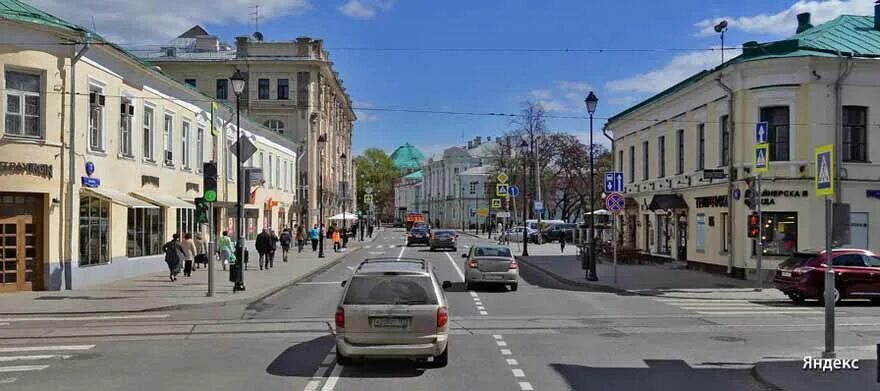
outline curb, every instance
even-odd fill
[[[489,240],[487,239],[475,234],[463,231],[457,230],[455,230],[457,233],[471,237],[479,239],[484,239]]]
[[[759,383],[771,391],[785,391],[785,390],[772,382],[761,374],[761,372],[758,368],[762,361],[758,361],[752,368],[750,372],[753,378]]]
[[[524,259],[520,256],[516,256],[517,261],[527,265],[544,273],[556,280],[560,282],[568,285],[592,289],[598,291],[610,293],[625,294],[632,294],[629,291],[622,289],[600,284],[589,283],[570,279],[560,275],[544,267],[539,266]]]

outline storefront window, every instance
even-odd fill
[[[797,249],[797,237],[798,233],[797,220],[797,213],[791,212],[763,212],[762,216],[764,248],[764,254],[772,256],[777,255],[781,256],[793,254]],[[753,255],[756,250],[756,245],[753,245]]]
[[[698,214],[696,217],[695,238],[696,240],[696,248],[699,252],[705,250],[705,244],[706,222],[706,216],[703,214]]]
[[[79,262],[80,266],[107,263],[110,261],[109,252],[109,214],[110,202],[106,200],[91,196],[82,196],[80,200],[80,212],[79,233],[80,239],[79,250]]]
[[[127,257],[136,257],[153,255],[157,255],[161,253],[161,248],[164,241],[164,210],[160,208],[128,208],[127,253]]]
[[[195,221],[195,209],[178,208],[176,211],[177,222],[176,231],[178,233],[182,236],[186,233],[193,233],[199,230]]]
[[[671,242],[673,231],[672,217],[665,215],[658,215],[658,228],[657,233],[658,237],[657,248],[657,252],[661,254],[671,254]]]
[[[729,252],[729,244],[727,232],[728,228],[728,213],[721,213],[721,228],[720,230],[721,234],[722,252]]]

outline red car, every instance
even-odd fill
[[[833,249],[833,268],[836,276],[835,285],[835,302],[846,299],[869,299],[875,302],[880,302],[880,257],[868,250],[854,249]],[[806,251],[795,253],[792,257],[781,263],[777,269],[774,280],[777,288],[787,295],[794,303],[802,303],[807,299],[815,299],[822,300],[824,293],[824,274],[827,269],[826,259],[827,255],[825,251]]]

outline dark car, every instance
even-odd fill
[[[572,243],[574,240],[574,233],[577,228],[577,224],[572,223],[568,224],[555,224],[550,227],[542,233],[546,242],[554,242],[559,240],[564,237],[567,243]]]
[[[880,302],[880,257],[868,250],[856,249],[833,249],[832,254],[832,262],[835,273],[835,302],[847,299],[870,299],[875,302]],[[808,299],[822,300],[824,293],[824,275],[827,270],[827,253],[823,251],[803,251],[797,253],[779,265],[775,274],[774,281],[777,288],[788,296],[794,303],[801,303]]]
[[[456,232],[452,230],[442,230],[439,229],[431,231],[430,238],[429,244],[431,252],[435,250],[435,249],[446,248],[452,249],[453,251],[457,251],[457,238],[458,236]]]
[[[421,227],[415,227],[407,234],[407,246],[410,246],[416,244],[430,245],[430,232],[427,228]]]

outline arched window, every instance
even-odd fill
[[[265,126],[275,132],[280,134],[284,134],[285,127],[284,123],[280,120],[268,120],[264,122],[264,126]]]

